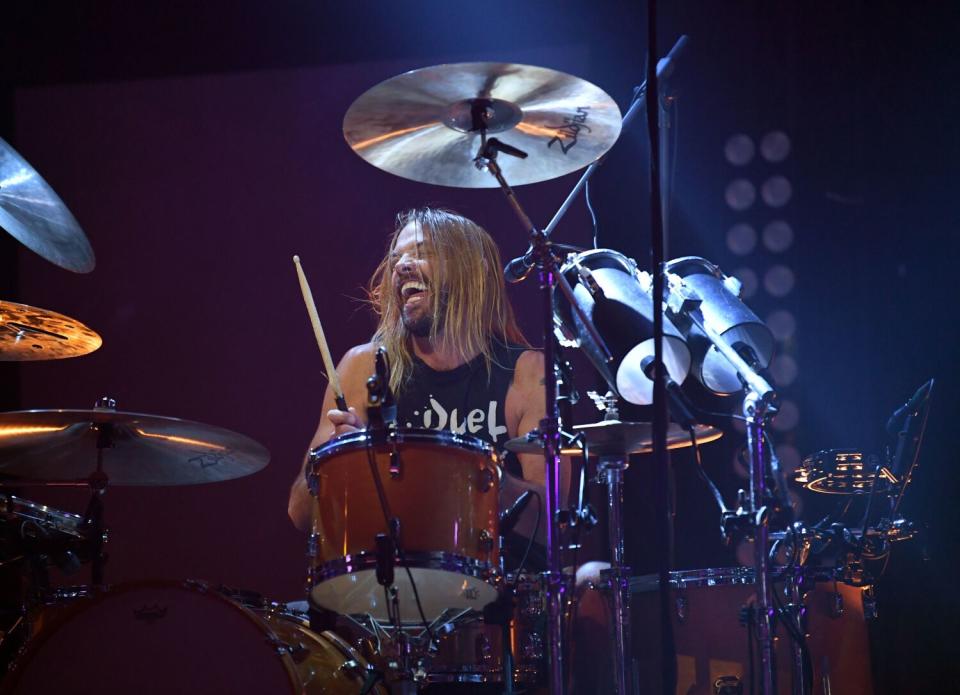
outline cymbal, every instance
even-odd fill
[[[0,226],[30,249],[52,263],[73,272],[84,273],[92,271],[96,265],[94,253],[78,222],[50,186],[8,143],[0,138]]]
[[[99,335],[80,322],[52,311],[12,302],[0,301],[0,361],[31,361],[68,358],[88,354],[98,349],[103,343]]]
[[[596,456],[616,455],[625,453],[634,454],[652,453],[652,423],[638,423],[609,420],[574,427],[575,432],[583,434],[590,454]],[[506,450],[521,454],[542,454],[542,445],[538,432],[534,430],[526,435],[509,440],[505,444]],[[689,433],[676,423],[670,423],[667,434],[668,449],[676,449],[688,447],[692,445]],[[694,428],[697,444],[703,444],[719,439],[723,432],[711,426],[697,424]],[[583,451],[577,446],[565,442],[560,453],[564,455],[580,455]]]
[[[555,70],[519,64],[481,62],[438,65],[411,71],[381,82],[356,99],[346,113],[343,128],[348,145],[360,156],[376,167],[407,179],[438,185],[466,188],[492,188],[498,185],[494,177],[473,165],[481,142],[479,124],[483,120],[487,134],[529,154],[525,159],[500,154],[497,160],[508,183],[515,186],[553,179],[585,167],[603,155],[617,140],[621,127],[621,114],[614,100],[601,89],[584,80]]]
[[[37,481],[77,482],[85,480],[97,470],[98,438],[102,431],[112,445],[103,451],[103,470],[111,486],[140,486],[187,485],[223,481],[246,476],[264,468],[269,461],[269,452],[253,439],[226,429],[176,418],[96,408],[91,410],[34,410],[0,413],[0,476]]]

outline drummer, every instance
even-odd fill
[[[310,445],[311,450],[336,436],[362,429],[366,425],[367,379],[374,372],[376,348],[385,346],[391,367],[390,386],[397,403],[398,426],[457,431],[482,439],[501,449],[504,441],[536,428],[544,415],[543,354],[530,348],[518,326],[506,293],[499,251],[489,234],[472,220],[443,209],[424,207],[399,213],[388,253],[372,277],[368,294],[379,322],[371,342],[349,349],[337,369],[349,411],[337,410],[331,388],[326,389],[321,420]],[[291,490],[288,511],[293,522],[301,531],[310,527],[311,502],[304,475],[298,473]],[[542,456],[525,455],[511,472],[542,488],[545,476]]]

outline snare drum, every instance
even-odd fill
[[[293,695],[353,695],[361,690],[368,669],[365,660],[343,640],[332,633],[312,633],[301,621],[282,613],[250,610],[197,582],[140,582],[119,586],[81,599],[63,610],[30,642],[5,679],[0,693],[6,694],[69,693],[80,695],[107,693],[137,693],[141,695],[180,693],[289,693]],[[385,690],[378,686],[372,692],[384,695]]]
[[[501,626],[486,623],[481,614],[470,614],[437,631],[438,641],[436,652],[428,662],[428,681],[432,683],[503,683],[503,632]],[[545,673],[543,666],[545,650],[544,630],[546,623],[545,599],[540,580],[536,575],[523,574],[518,578],[514,575],[506,575],[504,586],[515,586],[515,599],[510,626],[510,641],[514,664],[514,680],[518,685],[529,686],[538,682]]]
[[[368,615],[379,621],[389,621],[384,589],[376,580],[376,535],[387,531],[369,463],[374,460],[379,471],[390,510],[400,523],[399,536],[407,566],[411,570],[426,619],[431,621],[450,608],[479,610],[496,598],[495,581],[499,548],[498,520],[499,464],[492,447],[477,438],[445,431],[402,428],[388,431],[359,431],[340,436],[311,451],[308,477],[314,500],[314,525],[310,543],[310,598],[317,606],[347,615]],[[394,574],[402,620],[419,620],[419,611],[406,573],[398,561]]]

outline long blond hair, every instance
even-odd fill
[[[412,222],[422,231],[424,251],[431,263],[431,313],[434,318],[430,338],[444,351],[452,349],[466,362],[477,354],[483,355],[489,375],[494,359],[492,342],[497,339],[502,343],[528,345],[516,322],[506,291],[500,256],[496,244],[484,229],[472,221],[451,211],[432,207],[421,207],[399,213],[386,255],[371,278],[368,289],[369,300],[379,320],[372,341],[386,348],[391,364],[390,388],[397,394],[402,390],[412,371],[413,357],[410,333],[403,323],[400,306],[392,279],[393,263],[391,253],[401,230]]]

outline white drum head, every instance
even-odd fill
[[[484,580],[458,573],[435,569],[411,568],[423,611],[427,621],[433,621],[449,609],[469,609],[481,611],[485,605],[495,600],[497,595],[496,589]],[[342,614],[353,615],[370,615],[376,620],[385,622],[389,620],[384,589],[377,581],[375,570],[362,570],[324,580],[311,589],[311,597],[316,605]],[[398,598],[401,620],[405,622],[419,622],[421,618],[406,570],[398,566],[395,570],[394,584],[398,590]]]

